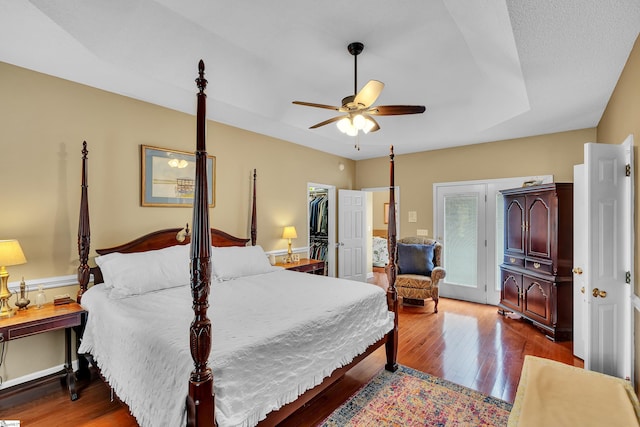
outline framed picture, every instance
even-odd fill
[[[192,153],[149,146],[141,145],[141,206],[150,206],[192,207],[195,187],[195,155]],[[208,207],[215,207],[215,156],[207,156],[207,161]]]

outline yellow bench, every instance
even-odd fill
[[[622,379],[572,366],[550,360],[526,355],[512,410],[508,422],[508,427],[531,427],[552,426],[556,427],[617,426],[640,426],[640,404],[631,384]]]

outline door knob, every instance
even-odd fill
[[[584,294],[585,292],[585,287],[583,287],[585,286],[581,287],[580,292]]]
[[[600,296],[602,298],[606,298],[607,292],[603,290],[599,290],[598,288],[594,288],[592,292],[593,296],[596,297]]]
[[[572,272],[575,274],[580,275],[584,272],[583,271],[580,267],[574,267],[572,270]]]

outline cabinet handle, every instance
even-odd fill
[[[533,264],[534,268],[539,269],[541,265],[539,264],[541,263],[536,262]]]
[[[515,263],[516,261],[516,259],[512,257],[510,259],[509,257],[509,261],[512,263]]]

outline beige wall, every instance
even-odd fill
[[[400,187],[400,205],[399,220],[401,236],[416,235],[416,229],[429,229],[429,234],[433,235],[433,183],[552,174],[556,182],[573,182],[573,165],[583,163],[583,143],[596,141],[596,133],[594,128],[461,147],[395,156],[395,184]],[[387,185],[388,157],[358,161],[356,165],[356,184],[357,188],[378,187]],[[408,211],[417,211],[417,223],[408,223]]]
[[[640,142],[640,36],[636,41],[623,71],[597,128],[597,142],[619,144],[630,134],[634,134],[634,144],[635,210],[634,222],[635,226],[635,260],[634,271],[636,295],[640,295],[640,290],[638,264],[638,251],[640,240],[640,232],[637,226],[640,206],[637,194],[640,187],[638,169],[638,146]],[[640,332],[640,317],[635,310],[635,354],[640,355],[640,340],[637,336]],[[635,362],[635,381],[637,390],[640,382],[640,358],[636,357]]]
[[[89,87],[0,63],[0,177],[3,184],[2,220],[0,224],[0,239],[15,238],[19,240],[29,263],[9,268],[10,282],[59,276],[74,274],[77,267],[77,232],[80,185],[80,153],[82,141],[87,139],[89,152],[89,199],[91,215],[92,249],[115,245],[156,229],[182,226],[191,220],[191,208],[140,207],[140,145],[145,144],[193,152],[195,143],[195,117]],[[211,210],[211,225],[241,237],[249,236],[251,170],[258,168],[258,241],[267,251],[287,249],[287,242],[281,238],[283,225],[296,225],[299,237],[293,243],[294,247],[307,245],[307,216],[306,183],[310,181],[351,189],[355,179],[355,162],[280,140],[208,121],[208,152],[216,157],[216,207]],[[10,342],[6,360],[0,369],[0,377],[9,380],[62,363],[61,334],[52,334]],[[340,162],[346,166],[342,172],[338,167]]]

